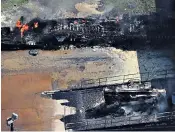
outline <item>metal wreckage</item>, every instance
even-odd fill
[[[109,86],[105,88],[104,88],[103,92],[104,98],[104,102],[93,108],[86,110],[86,117],[89,118],[96,118],[103,117],[109,115],[114,116],[114,117],[127,115],[128,116],[134,114],[132,113],[137,113],[141,112],[142,113],[146,113],[149,115],[155,113],[157,113],[160,101],[166,95],[166,93],[165,89],[159,89],[153,88],[150,82],[148,82],[140,83],[132,81],[125,84],[116,86]]]
[[[173,23],[174,22],[170,22],[172,18],[167,19],[162,21],[159,15],[155,13],[150,14],[152,15],[131,15],[127,14],[119,15],[115,17],[97,17],[91,18],[93,17],[87,18],[69,18],[53,20],[43,20],[39,18],[36,18],[27,23],[24,23],[24,19],[22,16],[16,23],[16,27],[12,29],[13,28],[7,27],[1,27],[2,35],[2,50],[17,49],[26,49],[37,48],[50,50],[57,49],[63,49],[87,47],[99,46],[104,47],[111,46],[116,47],[121,46],[125,48],[136,43],[141,42],[147,44],[155,39],[164,40],[168,40],[173,39],[171,30],[174,28]],[[158,31],[160,36],[157,36]],[[160,33],[161,31],[163,31],[161,35]],[[165,35],[169,37],[164,37]]]
[[[157,126],[156,124],[164,122],[165,126],[168,122],[169,124],[174,123],[174,117],[173,112],[169,112],[161,113],[163,111],[168,108],[167,104],[167,96],[166,89],[162,88],[159,89],[157,85],[153,85],[151,81],[146,81],[142,82],[137,80],[132,79],[127,82],[122,84],[106,85],[102,85],[94,87],[91,85],[93,87],[82,88],[78,88],[66,90],[46,91],[42,92],[40,96],[47,98],[51,98],[55,100],[64,99],[68,100],[70,103],[61,104],[65,106],[76,107],[76,112],[72,114],[70,109],[64,109],[64,116],[61,121],[64,121],[66,130],[72,129],[73,130],[122,130],[121,126],[126,130],[134,130],[134,128],[138,128],[138,126],[133,126],[139,124],[139,127],[142,127],[143,130],[152,123],[151,127]]]

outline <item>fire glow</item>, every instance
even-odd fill
[[[16,23],[16,27],[19,28],[21,35],[22,38],[24,36],[24,32],[29,30],[30,29],[29,25],[26,23],[27,24],[22,24],[21,20],[18,20]],[[39,25],[38,22],[35,22],[34,25],[34,28],[38,28]],[[33,27],[31,28],[32,30],[33,28]]]

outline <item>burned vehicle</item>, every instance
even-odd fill
[[[71,46],[79,48],[84,47],[102,46],[123,47],[130,47],[135,44],[136,46],[140,42],[144,47],[144,44],[148,44],[147,41],[153,41],[154,39],[159,40],[159,45],[162,40],[170,41],[175,38],[171,37],[174,35],[173,27],[174,29],[173,19],[164,21],[160,21],[161,18],[155,13],[149,15],[139,15],[131,16],[127,14],[117,15],[119,16],[113,17],[103,18],[99,17],[93,18],[69,18],[53,20],[43,20],[39,18],[36,18],[27,23],[24,23],[21,17],[17,22],[15,28],[5,27],[1,27],[2,33],[2,50],[5,49],[39,48],[42,49],[58,49],[62,48],[66,49]],[[169,35],[169,37],[160,37],[165,35]],[[157,35],[157,34],[161,35],[158,38]],[[151,44],[156,44],[155,41]]]
[[[2,32],[2,49],[12,49],[31,48],[52,49],[59,49],[62,47],[66,48],[70,46],[70,45],[74,45],[76,47],[80,47],[84,46],[94,38],[98,37],[93,35],[95,34],[97,30],[101,33],[101,27],[98,26],[93,24],[95,20],[91,19],[73,18],[72,18],[53,20],[42,20],[38,18],[32,20],[28,23],[23,24],[23,23],[20,18],[17,22],[16,26],[13,30],[9,27],[3,27],[1,28]],[[36,25],[37,22],[37,27]]]
[[[150,82],[138,83],[140,82],[132,82],[134,83],[129,82],[128,84],[124,84],[117,86],[109,86],[105,88],[104,88],[103,92],[104,100],[101,104],[93,108],[89,109],[86,110],[86,118],[97,118],[109,116],[115,117],[122,116],[129,116],[141,114],[145,114],[149,115],[159,111],[159,108],[160,98],[162,98],[166,92],[164,89],[157,89],[152,87]]]

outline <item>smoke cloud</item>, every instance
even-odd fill
[[[9,9],[3,9],[1,12],[1,23],[2,27],[5,26],[14,26],[16,22],[20,17],[20,16],[24,16],[24,17],[27,23],[28,22],[32,19],[36,17],[38,17],[42,19],[55,19],[59,18],[78,17],[86,17],[95,14],[103,14],[103,11],[99,11],[97,10],[100,0],[29,0],[29,2],[24,4],[23,5],[19,7],[15,6]]]

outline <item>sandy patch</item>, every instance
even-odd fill
[[[28,68],[31,66],[27,64],[26,64],[25,60],[24,60],[21,58],[15,58],[17,59],[12,59],[3,61],[3,67],[4,67],[11,70],[18,70]]]
[[[76,15],[79,17],[84,17],[94,14],[102,14],[104,13],[97,10],[98,6],[98,5],[94,3],[95,4],[91,4],[83,2],[81,3],[77,3],[75,6],[75,8],[80,12]]]
[[[13,112],[17,113],[19,115],[19,119],[15,122],[15,127],[19,130],[34,130],[32,131],[41,130],[39,131],[46,130],[53,130],[51,126],[52,126],[52,122],[54,122],[62,117],[61,115],[62,113],[58,116],[55,112],[55,107],[57,107],[57,109],[63,109],[57,102],[50,99],[41,98],[39,94],[40,92],[45,91],[51,90],[51,79],[49,74],[42,74],[28,73],[24,75],[4,76],[2,78],[2,104],[1,102],[2,108],[2,115],[1,122],[2,130],[9,130],[6,125],[6,118],[10,116]],[[62,127],[57,130],[64,130],[62,125]],[[61,122],[60,125],[62,124]]]

